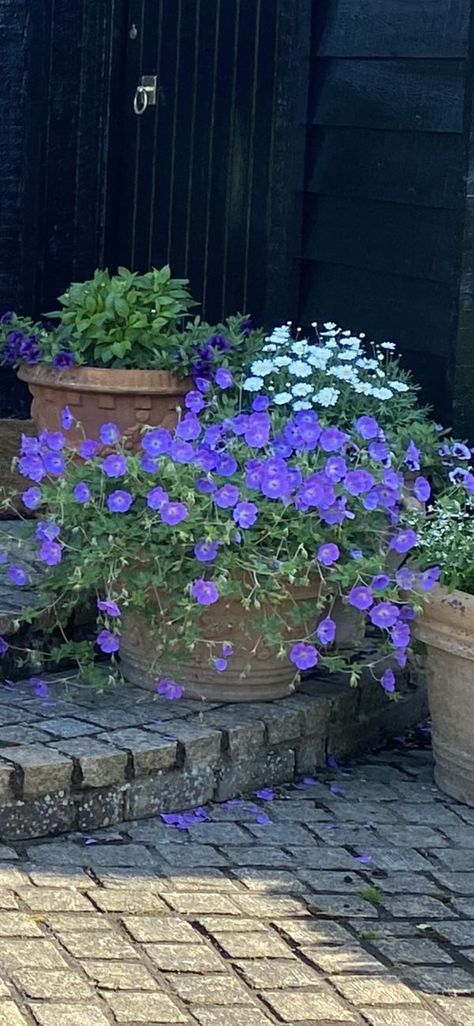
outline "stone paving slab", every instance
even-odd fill
[[[61,833],[75,829],[90,830],[214,800],[221,801],[271,783],[283,783],[314,772],[326,762],[327,755],[346,756],[383,739],[422,719],[426,711],[424,687],[401,682],[401,697],[396,703],[389,701],[376,682],[365,680],[347,705],[347,682],[336,679],[307,681],[300,692],[278,702],[225,705],[188,701],[171,703],[129,685],[101,695],[72,677],[49,677],[47,696],[36,696],[29,682],[18,682],[0,690],[0,842]],[[293,846],[312,846],[312,835],[297,825],[298,811],[282,801],[276,809],[271,833],[256,823],[234,857],[241,866],[263,866],[262,857],[281,870],[290,864],[289,857],[271,847],[268,854],[252,843],[262,835],[272,842],[287,835],[288,818],[292,821]],[[408,810],[405,835],[397,834],[396,807],[387,805],[377,819],[377,846],[391,851],[394,845],[414,846],[424,834],[428,842],[440,849],[446,845],[439,818],[419,820]],[[364,845],[371,835],[366,829],[380,785],[368,778],[365,805],[358,823],[351,821],[351,809],[346,810],[345,844]],[[336,788],[330,807],[309,809],[317,837],[341,846],[327,835],[326,825],[340,798]],[[456,827],[459,843],[467,852],[472,825],[458,818]],[[395,802],[401,794],[390,787],[398,781],[392,772],[385,785],[385,793]],[[200,862],[197,844],[191,865],[203,864],[213,856],[204,850]],[[222,843],[234,844],[237,836],[235,825]],[[399,786],[411,788],[413,783],[402,777]],[[467,870],[467,864],[448,868]],[[373,712],[367,713],[369,697]]]
[[[160,815],[95,831],[94,835],[75,832],[59,839],[16,842],[0,851],[0,1026],[179,1026],[425,1026],[474,1026],[474,943],[472,903],[470,871],[448,871],[448,854],[458,851],[458,833],[465,823],[466,808],[444,797],[433,784],[430,753],[407,749],[403,752],[388,749],[349,767],[321,773],[316,781],[265,789],[262,795],[199,808],[196,824],[183,829],[164,823]],[[394,864],[389,859],[390,848],[380,847],[379,829],[391,808],[397,811],[391,823]],[[358,821],[358,811],[364,824],[364,850],[350,842],[345,824]],[[427,808],[426,835],[405,833],[419,807]],[[253,851],[260,868],[242,870],[242,851]],[[290,870],[273,868],[284,856],[290,860]],[[404,870],[399,869],[398,853],[404,855]]]

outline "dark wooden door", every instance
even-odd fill
[[[204,316],[213,320],[238,310],[263,318],[295,313],[296,294],[296,247],[293,233],[298,231],[297,191],[302,175],[303,161],[298,142],[304,120],[305,87],[303,50],[307,36],[309,5],[288,0],[130,0],[123,24],[123,72],[118,95],[111,99],[118,131],[110,162],[104,258],[111,268],[120,262],[140,271],[169,262],[174,275],[188,277]],[[134,93],[142,75],[157,75],[158,103],[139,117],[133,110]]]

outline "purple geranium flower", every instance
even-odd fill
[[[194,554],[197,561],[204,562],[212,562],[217,556],[219,545],[218,541],[203,540],[196,543],[194,547]]]
[[[71,411],[68,406],[67,406],[62,409],[61,414],[61,423],[63,430],[70,430],[74,423],[74,417]]]
[[[110,512],[126,513],[130,508],[133,502],[133,496],[128,491],[122,490],[115,490],[108,496],[106,504]]]
[[[347,467],[345,459],[340,456],[329,456],[324,467],[324,472],[327,478],[333,483],[337,483],[343,479],[347,472]]]
[[[373,487],[375,480],[371,473],[363,469],[359,469],[349,472],[346,476],[344,482],[344,487],[351,495],[356,496],[368,491]]]
[[[239,490],[237,486],[229,484],[227,484],[213,492],[213,498],[216,505],[221,508],[231,508],[235,506],[239,499]]]
[[[32,510],[37,508],[41,504],[42,500],[42,494],[40,488],[31,487],[22,493],[22,500],[25,507]]]
[[[159,511],[162,522],[170,526],[176,526],[188,517],[188,509],[185,503],[169,501],[162,504]]]
[[[336,634],[336,623],[331,618],[327,617],[318,624],[316,631],[316,634],[320,642],[324,645],[330,644],[334,641]]]
[[[188,463],[195,460],[195,450],[192,443],[183,439],[175,438],[171,443],[169,454],[172,460],[181,464]]]
[[[435,587],[440,578],[441,572],[439,567],[435,566],[421,573],[418,579],[419,586],[424,591],[428,591]]]
[[[185,400],[185,407],[193,413],[198,414],[206,405],[201,393],[195,390],[187,393]]]
[[[219,592],[217,587],[214,582],[202,579],[196,579],[191,586],[191,596],[201,605],[207,606],[213,604],[219,600]]]
[[[102,652],[109,654],[118,651],[120,647],[120,637],[107,629],[103,629],[98,635],[96,639],[96,643]]]
[[[101,425],[99,435],[101,442],[105,445],[113,445],[119,441],[121,434],[120,429],[116,423],[108,422]]]
[[[346,440],[346,434],[337,427],[329,427],[322,430],[319,437],[319,445],[324,452],[336,452],[341,450]]]
[[[39,556],[42,561],[48,565],[51,566],[55,565],[61,562],[62,556],[62,548],[60,544],[54,541],[44,540],[39,550]]]
[[[418,535],[413,529],[405,529],[392,538],[390,544],[390,549],[400,554],[404,554],[411,550],[418,543]]]
[[[370,456],[374,461],[379,462],[386,466],[390,466],[391,460],[390,453],[387,445],[385,441],[372,441],[368,447],[368,452]]]
[[[7,325],[11,323],[12,323],[14,315],[13,311],[6,311],[0,318],[0,324],[3,325]]]
[[[154,474],[158,471],[159,467],[159,461],[156,459],[146,454],[140,458],[140,466],[144,472],[150,474]]]
[[[99,444],[96,440],[92,439],[85,439],[80,443],[79,450],[80,455],[85,459],[93,459],[95,456],[99,448]]]
[[[228,369],[224,368],[219,368],[215,374],[215,380],[218,386],[223,389],[227,389],[233,385],[233,378],[231,373]]]
[[[53,452],[59,452],[63,449],[66,442],[66,439],[63,433],[59,431],[51,432],[46,430],[41,432],[39,440],[43,448],[45,446]]]
[[[41,455],[31,455],[26,455],[21,457],[18,463],[18,469],[20,474],[38,483],[45,477],[45,467]]]
[[[147,506],[153,510],[159,510],[164,504],[169,502],[169,495],[162,487],[156,486],[147,493]]]
[[[178,424],[175,430],[175,436],[185,441],[192,441],[197,439],[201,432],[201,425],[195,413],[189,412],[184,417]]]
[[[112,478],[123,476],[127,470],[127,460],[123,455],[115,453],[108,456],[102,462],[101,467],[107,477]]]
[[[65,462],[63,457],[58,453],[50,451],[51,452],[44,452],[43,459],[44,467],[47,473],[53,476],[59,476],[65,471]]]
[[[355,426],[357,433],[366,440],[374,439],[378,436],[380,429],[376,419],[367,415],[363,415],[356,419]]]
[[[16,564],[11,564],[8,568],[7,573],[9,580],[14,584],[18,586],[25,586],[28,582],[28,576],[26,572],[23,568]]]
[[[371,588],[374,590],[382,590],[390,586],[390,579],[388,575],[384,574],[380,574],[373,577],[371,584]]]
[[[464,444],[459,442],[455,442],[452,447],[451,453],[456,459],[460,459],[471,460],[471,450]]]
[[[265,412],[260,413],[253,413],[249,416],[245,426],[244,435],[245,440],[248,446],[252,448],[263,448],[269,443],[271,426],[271,421],[270,416]]]
[[[35,536],[39,541],[53,541],[60,535],[60,526],[54,522],[40,522],[36,525]]]
[[[169,452],[171,444],[171,434],[166,428],[160,427],[147,432],[143,437],[141,441],[142,447],[149,456],[156,457]]]
[[[261,395],[254,398],[252,402],[252,410],[257,413],[261,413],[268,409],[269,405],[269,397]]]
[[[430,497],[431,493],[431,487],[427,479],[422,476],[418,476],[414,482],[413,491],[415,496],[418,501],[423,502],[427,502]]]
[[[371,588],[369,586],[361,585],[356,585],[351,590],[348,596],[348,600],[349,604],[362,611],[370,608],[373,603],[373,597]]]
[[[318,562],[325,566],[330,566],[336,562],[339,559],[340,553],[339,547],[334,543],[324,543],[319,547],[316,558]]]
[[[90,490],[88,486],[85,482],[79,482],[74,488],[73,493],[74,497],[79,503],[84,504],[90,500],[91,496]]]
[[[407,448],[404,461],[410,471],[418,471],[420,468],[420,461],[421,453],[415,444],[413,440],[411,440]]]
[[[409,567],[405,566],[396,571],[395,578],[397,586],[404,590],[408,590],[412,589],[415,579],[415,574]]]
[[[383,674],[380,682],[383,688],[386,693],[391,693],[395,691],[396,684],[395,677],[392,669],[388,668]]]
[[[220,672],[224,672],[227,668],[228,664],[227,660],[223,657],[218,657],[213,660],[213,664],[216,671]]]
[[[52,362],[52,366],[56,369],[68,369],[75,365],[75,359],[73,353],[66,351],[60,351],[54,358]]]
[[[206,394],[210,387],[210,382],[207,378],[200,376],[196,376],[198,377],[194,377],[194,382],[197,388],[200,392]]]
[[[157,693],[167,700],[177,700],[181,698],[183,694],[183,687],[175,681],[170,678],[162,678],[155,682],[154,688]],[[166,817],[162,816],[163,820]]]
[[[369,616],[372,623],[376,626],[382,628],[388,628],[393,626],[399,618],[399,609],[395,604],[388,602],[380,602],[373,606],[370,611]]]
[[[247,529],[254,525],[257,519],[258,513],[258,507],[253,502],[243,501],[237,504],[233,511],[233,519],[238,525],[244,529]]]
[[[121,616],[121,612],[116,602],[112,600],[103,600],[97,599],[97,607],[99,611],[104,612],[110,617],[115,618]]]
[[[217,487],[215,483],[212,479],[202,477],[197,479],[195,483],[195,487],[197,491],[203,494],[210,494],[214,492]]]
[[[223,453],[218,456],[217,464],[215,468],[217,473],[222,476],[231,476],[238,470],[238,464],[234,457],[227,453]]]
[[[391,642],[396,649],[405,648],[409,645],[411,638],[410,626],[399,619],[391,629],[390,634]]]
[[[318,662],[318,653],[316,649],[313,645],[302,642],[296,642],[293,646],[289,654],[290,661],[300,670],[305,670],[316,666]]]
[[[48,687],[45,681],[41,678],[33,676],[29,678],[28,682],[34,689],[35,695],[40,698],[47,698],[48,694]]]

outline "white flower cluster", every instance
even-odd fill
[[[390,354],[396,348],[393,342],[384,342],[378,347],[371,343],[372,356],[366,356],[367,346],[364,335],[356,336],[349,331],[341,331],[333,322],[324,324],[318,343],[301,338],[292,339],[290,325],[277,326],[266,339],[263,348],[264,356],[250,364],[250,375],[243,381],[243,389],[248,392],[265,391],[277,407],[291,405],[293,410],[310,409],[314,406],[326,408],[336,405],[343,389],[352,389],[358,394],[384,401],[391,399],[395,393],[409,392],[409,385],[393,377],[397,367],[390,363]]]

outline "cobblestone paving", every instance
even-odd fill
[[[420,750],[387,751],[355,765],[290,787],[264,791],[247,802],[233,801],[196,811],[186,830],[163,822],[159,816],[98,832],[94,837],[79,834],[0,849],[0,1026],[86,1026],[174,1024],[206,1026],[330,1026],[474,1026],[474,811],[445,799],[433,785],[430,755]]]

